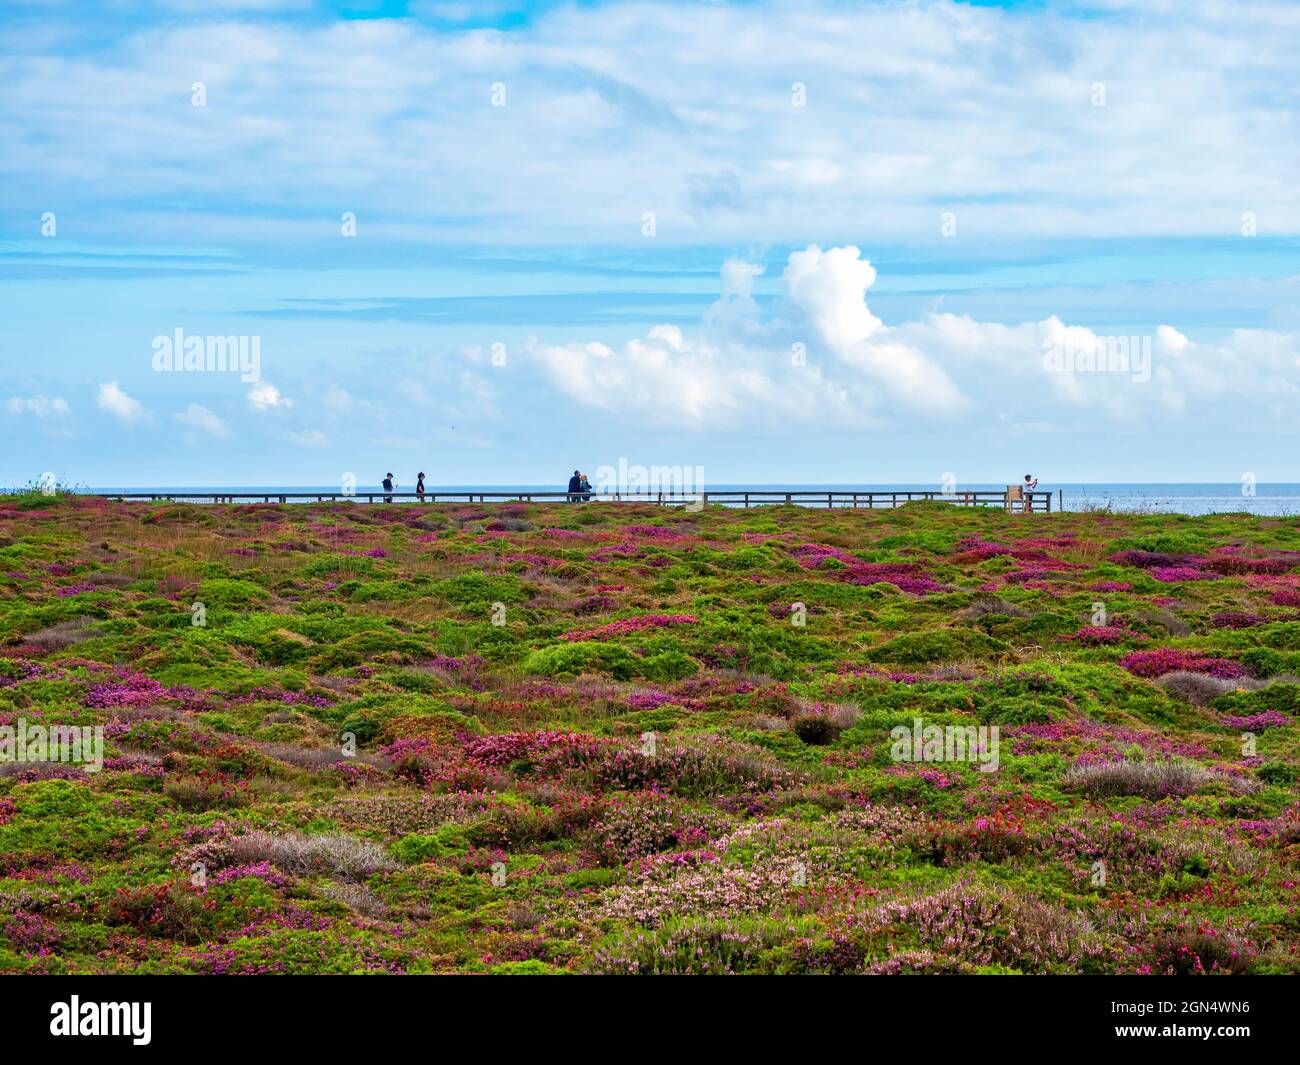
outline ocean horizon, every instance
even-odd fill
[[[1051,483],[1040,480],[1037,492],[1051,491],[1053,508],[1069,511],[1106,510],[1194,515],[1217,513],[1247,513],[1264,516],[1300,516],[1300,483],[1262,483],[1247,487],[1239,483],[1116,482],[1100,483]],[[267,494],[304,493],[338,494],[341,486],[335,485],[206,485],[186,486],[128,485],[78,487],[78,494],[157,493]],[[935,492],[943,489],[934,483],[869,483],[865,482],[753,483],[734,482],[704,485],[705,492],[760,492],[767,491],[822,492],[826,491]],[[564,492],[565,483],[548,484],[475,484],[467,485],[425,484],[430,494],[515,493]],[[989,481],[957,484],[952,491],[1000,491],[1007,486]],[[356,493],[361,496],[383,493],[381,485],[357,484]],[[396,493],[412,492],[412,486],[398,482]]]

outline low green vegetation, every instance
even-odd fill
[[[0,499],[0,973],[300,973],[1294,973],[1300,971],[1300,521],[1231,515],[1190,518],[1105,514],[1016,515],[931,503],[884,511],[710,508],[698,513],[629,505],[143,506],[28,494]],[[82,753],[34,745],[57,728],[76,727]]]

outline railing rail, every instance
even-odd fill
[[[578,502],[592,501],[684,506],[714,503],[742,507],[777,504],[858,509],[887,509],[915,501],[928,500],[968,506],[1021,507],[1022,501],[1029,503],[1025,509],[1037,512],[1051,512],[1053,495],[1050,491],[1026,492],[1019,499],[1009,499],[1006,490],[956,490],[950,493],[936,490],[846,490],[780,489],[687,492],[673,491],[570,493],[566,491],[493,492],[473,490],[429,491],[420,496],[413,492],[360,491],[351,493],[237,491],[151,492],[103,493],[104,498],[117,501],[221,503],[358,502],[397,502],[423,504],[446,502]]]

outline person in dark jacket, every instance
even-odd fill
[[[415,489],[416,494],[419,502],[424,502],[425,488],[424,482],[425,474],[421,471],[417,476],[417,483]]]
[[[393,474],[389,471],[381,483],[385,493],[391,493],[394,488]],[[392,494],[386,494],[384,499],[385,503],[392,503]]]
[[[580,471],[575,470],[569,480],[567,489],[568,495],[566,501],[572,502],[577,501],[582,490],[581,475]]]

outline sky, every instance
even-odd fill
[[[1300,301],[1300,7],[1292,3],[1068,0],[1064,2],[512,3],[507,0],[110,0],[100,3],[6,0],[0,25],[0,486],[41,479],[86,486],[335,485],[348,473],[370,486],[391,469],[400,484],[549,485],[608,465],[700,467],[707,483],[1009,483],[1032,471],[1043,483],[1299,481]],[[258,363],[244,372],[165,362],[179,338],[239,338]]]

